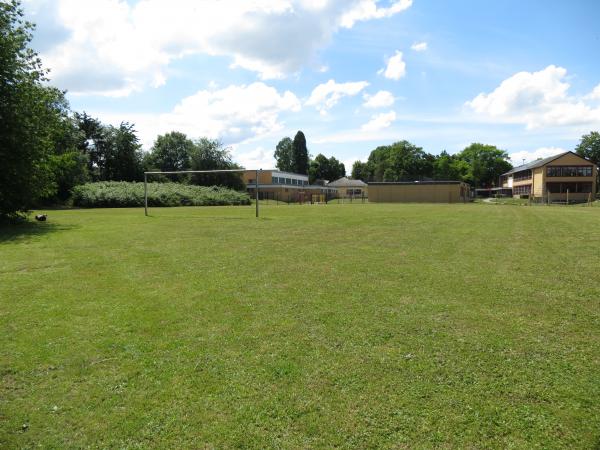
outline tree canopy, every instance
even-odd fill
[[[596,131],[593,131],[588,134],[581,137],[580,143],[576,146],[575,151],[579,155],[584,157],[595,163],[596,165],[600,165],[600,133]]]
[[[444,151],[435,156],[425,152],[420,148],[407,141],[401,141],[387,146],[381,146],[372,151],[367,162],[355,161],[352,170],[352,177],[366,181],[421,181],[425,180],[466,181],[476,187],[489,187],[497,184],[499,176],[512,168],[507,153],[493,146],[476,143],[472,144],[457,154],[451,155]]]
[[[334,157],[327,158],[322,154],[318,154],[315,159],[310,161],[309,170],[309,181],[312,185],[315,181],[324,180],[333,181],[345,176],[346,174],[344,163],[342,163]]]
[[[293,154],[293,143],[292,139],[288,137],[284,137],[284,138],[280,140],[276,147],[274,155],[276,162],[276,166],[278,170],[290,172],[294,171]]]
[[[28,210],[41,198],[53,196],[57,191],[57,184],[54,178],[56,160],[52,161],[56,137],[68,115],[68,105],[62,92],[45,84],[47,71],[43,70],[40,58],[29,46],[32,39],[33,24],[25,21],[19,3],[14,1],[0,3],[0,159],[3,169],[0,173],[0,216],[15,216]]]

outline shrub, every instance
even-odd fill
[[[250,200],[248,194],[217,186],[208,187],[202,186],[187,185],[176,183],[148,183],[148,205],[156,207],[189,206],[243,205],[250,205]],[[144,184],[133,182],[96,182],[77,186],[72,190],[73,196],[73,205],[86,208],[121,207],[140,207],[144,205]]]

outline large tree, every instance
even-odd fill
[[[312,159],[309,167],[309,180],[311,184],[318,180],[324,180],[333,181],[345,176],[345,165],[334,157],[326,158],[323,154],[318,154],[313,161]]]
[[[293,141],[289,137],[285,137],[280,140],[276,147],[274,154],[277,169],[284,171],[292,172],[294,170],[293,157]]]
[[[118,128],[109,125],[104,131],[106,145],[105,146],[104,164],[101,168],[101,179],[105,180],[124,181],[136,181],[142,179],[142,155],[140,143],[133,125],[123,121]]]
[[[57,186],[54,177],[52,158],[55,145],[54,140],[57,128],[68,115],[68,105],[62,92],[45,84],[47,71],[43,69],[41,61],[36,53],[29,47],[34,26],[23,19],[23,12],[17,0],[0,2],[0,162],[2,169],[0,173],[0,216],[15,216],[26,211],[36,204],[39,199],[52,196],[56,191]]]
[[[220,141],[206,138],[201,138],[195,142],[190,154],[191,170],[225,170],[240,169],[241,167],[234,163],[232,159],[230,150],[224,146]],[[194,174],[191,179],[192,183],[200,185],[215,185],[224,186],[238,190],[243,190],[245,186],[242,180],[241,173],[221,173],[217,174]]]
[[[151,168],[158,169],[162,171],[171,171],[186,170],[190,168],[190,156],[194,149],[194,142],[183,133],[174,131],[163,135],[158,136],[147,158],[147,161]]]
[[[407,181],[429,179],[433,174],[433,162],[435,158],[410,142],[403,140],[390,145],[378,147],[372,151],[368,159],[367,164],[368,179],[371,181]]]
[[[491,187],[498,184],[500,175],[506,172],[512,168],[507,152],[492,145],[487,145],[479,143],[472,143],[456,156],[468,165],[466,173],[462,177],[464,181],[468,182],[477,188],[482,187]]]
[[[298,131],[295,136],[293,142],[293,149],[292,153],[293,157],[292,172],[305,175],[308,175],[309,159],[305,135],[302,131]]]
[[[370,180],[370,171],[367,163],[359,161],[356,161],[353,163],[351,175],[353,179],[360,180],[366,182]]]
[[[583,135],[580,142],[575,149],[576,153],[582,156],[596,164],[596,166],[600,166],[600,133],[596,131],[593,131],[586,135]],[[600,182],[597,185],[597,189],[600,190]],[[599,181],[600,181],[600,172],[598,175]]]

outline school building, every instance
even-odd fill
[[[258,172],[258,187],[259,199],[264,200],[268,199],[289,202],[320,202],[337,195],[337,189],[325,186],[315,185],[310,185],[307,175],[298,174],[276,170],[262,170]],[[252,170],[248,170],[243,173],[243,180],[246,185],[248,193],[254,198],[257,184],[256,175],[256,171]]]
[[[512,197],[522,197],[542,200],[549,202],[584,202],[594,197],[597,189],[597,167],[590,161],[570,151],[554,156],[516,167],[502,175],[500,179],[500,186],[505,189],[512,189]]]

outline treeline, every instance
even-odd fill
[[[366,162],[356,161],[352,169],[352,177],[367,182],[371,181],[382,182],[438,180],[449,181],[465,181],[476,187],[491,187],[497,185],[499,176],[512,168],[507,152],[494,146],[477,143],[473,143],[457,154],[451,155],[444,151],[437,155],[433,155],[405,140],[390,145],[377,147],[369,156]]]

